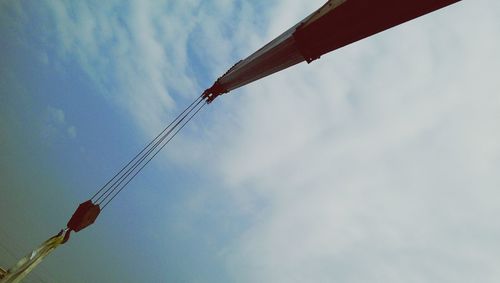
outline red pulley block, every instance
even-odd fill
[[[69,221],[68,220],[67,227],[71,230],[77,232],[81,230],[94,223],[99,214],[101,210],[98,204],[94,204],[90,199],[80,204],[74,213]]]

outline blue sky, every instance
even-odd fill
[[[500,5],[494,1],[465,1],[337,51],[309,65],[302,64],[224,96],[210,106],[148,166],[104,212],[93,227],[79,233],[44,262],[26,282],[496,282],[500,279],[500,227],[494,220],[499,213],[500,157],[500,82],[497,78],[500,46]],[[196,96],[236,61],[246,56],[319,7],[324,1],[166,1],[0,1],[0,128],[0,181],[1,191],[0,266],[6,267],[64,226],[77,205],[89,197]]]

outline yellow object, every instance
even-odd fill
[[[0,279],[0,283],[14,283],[19,282],[28,274],[48,255],[56,248],[62,244],[67,240],[66,236],[69,236],[69,230],[65,229],[55,236],[47,240],[34,250],[28,255],[17,262],[17,264],[8,270],[2,279]]]

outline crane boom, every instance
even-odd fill
[[[214,84],[204,92],[205,99],[210,102],[220,95],[304,61],[309,63],[319,58],[324,54],[408,21],[454,3],[461,0],[416,0],[412,1],[390,0],[329,0],[323,6],[254,53],[234,65],[225,74],[218,78]]]

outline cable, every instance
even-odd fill
[[[117,177],[135,160],[149,147],[151,146],[151,144],[167,131],[178,119],[180,117],[190,108],[202,97],[200,96],[194,101],[166,127],[165,127],[163,131],[161,132],[148,144],[137,154],[136,154],[132,160],[131,160],[117,173],[103,186],[101,187],[99,191],[94,194],[91,199],[91,200],[95,198],[98,195]],[[110,188],[108,188],[102,195],[93,202],[97,202]]]
[[[158,139],[163,135],[167,135],[179,124],[179,117],[185,116],[180,120],[182,121],[192,110],[194,108],[193,105],[198,105],[202,96],[199,96],[166,127],[150,142],[124,166],[121,169],[118,173],[117,173],[104,185],[91,197],[91,200],[98,196],[99,197],[93,201],[96,203],[116,186],[117,183],[130,170],[129,166],[135,161],[134,165],[132,167],[140,162],[149,154],[151,149],[143,155],[143,154],[154,142],[153,148],[157,147],[158,143]],[[121,177],[116,180],[114,179],[121,175]],[[178,122],[172,128],[172,125],[178,121]],[[128,168],[128,169],[124,174],[123,172]],[[136,160],[141,156],[140,160]],[[113,185],[109,186],[113,181]],[[107,186],[107,188],[103,193],[103,191]]]
[[[169,136],[184,120],[203,100],[198,100],[194,107],[191,107],[192,104],[188,107],[189,111],[182,115],[179,115],[177,119],[182,116],[182,118],[178,120],[176,124],[172,127],[164,134],[162,136],[153,146],[154,147],[149,148],[147,152],[129,168],[119,179],[114,182],[111,186],[101,197],[103,196],[102,200],[98,204],[105,202],[108,197],[113,194],[113,192],[119,188],[120,186],[144,160]]]
[[[203,103],[195,112],[194,114],[190,116],[186,122],[178,129],[175,132],[152,156],[148,159],[146,163],[145,163],[140,167],[138,171],[135,172],[132,176],[106,203],[102,206],[101,211],[123,190],[134,178],[139,172],[141,172],[144,167],[162,150],[178,133],[204,106],[208,103]]]
[[[207,104],[203,103],[195,112],[180,128],[176,130],[176,131],[160,148],[160,149],[155,152],[147,161],[147,162],[142,165],[139,169],[139,170],[134,173],[131,178],[128,179],[126,183],[122,185],[120,189],[105,203],[101,210],[102,210],[126,187],[134,178],[159,152],[171,141],[186,124]]]

